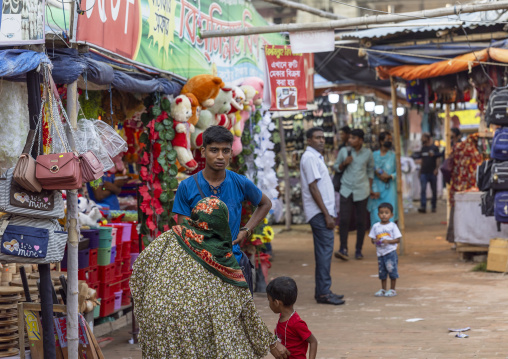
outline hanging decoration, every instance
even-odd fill
[[[173,119],[169,116],[171,105],[167,98],[160,99],[159,95],[147,97],[145,105],[148,110],[140,117],[146,128],[145,132],[140,135],[139,139],[141,150],[139,162],[141,166],[140,177],[144,183],[139,189],[141,199],[140,212],[139,216],[141,225],[140,232],[146,245],[163,232],[168,230],[175,222],[171,215],[175,192],[178,185],[176,177],[178,170],[176,164],[177,154],[171,143],[175,136],[175,131],[173,127]]]

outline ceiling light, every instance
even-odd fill
[[[382,105],[376,105],[374,109],[375,114],[378,114],[379,115],[384,113],[384,106]]]
[[[339,102],[339,94],[331,93],[329,94],[328,95],[328,101],[333,104],[335,104]]]
[[[404,115],[405,111],[404,107],[398,107],[396,111],[397,115],[398,117],[399,115],[399,117]]]
[[[358,107],[356,103],[348,103],[347,106],[347,110],[350,114],[351,113],[357,112]]]
[[[375,102],[371,101],[364,103],[364,107],[365,111],[369,112],[373,112],[375,107]]]

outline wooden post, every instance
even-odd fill
[[[390,75],[391,87],[392,110],[393,124],[393,135],[395,147],[396,161],[396,176],[397,198],[398,211],[399,215],[398,224],[400,230],[403,235],[404,240],[405,225],[403,200],[402,185],[401,158],[401,140],[399,119],[397,115],[397,95],[396,86],[394,78]],[[404,255],[405,249],[404,243],[402,240],[400,243],[400,255]]]
[[[285,224],[286,230],[291,230],[291,223],[292,219],[290,207],[290,202],[291,198],[290,193],[291,187],[289,181],[289,170],[286,149],[285,137],[283,125],[283,117],[279,117],[278,122],[279,120],[279,132],[281,143],[280,141],[281,149],[281,157],[283,161],[284,169],[284,177],[285,187],[284,185],[285,193],[284,197],[285,203]]]
[[[328,22],[318,22],[298,24],[284,24],[264,26],[229,28],[202,31],[200,35],[201,39],[217,37],[248,36],[258,34],[286,32],[299,32],[323,30],[329,30],[341,28],[394,22],[395,23],[414,19],[415,18],[429,18],[446,16],[492,10],[499,10],[508,8],[508,1],[495,1],[495,2],[472,4],[458,4],[453,6],[428,10],[394,14],[366,16],[360,17],[335,20]]]
[[[78,214],[78,195],[77,190],[71,190],[67,192],[67,231],[68,229],[67,276],[68,289],[67,296],[67,326],[68,348],[68,359],[78,359],[79,334],[78,329],[78,251],[79,237]],[[67,86],[67,111],[68,117],[74,130],[77,130],[77,81]]]
[[[452,151],[451,142],[451,127],[450,108],[451,104],[446,104],[445,112],[445,116],[444,131],[446,144],[445,147],[445,159],[449,157]],[[450,197],[450,184],[446,184],[447,195],[446,198],[447,219],[447,223],[450,223],[451,206]]]

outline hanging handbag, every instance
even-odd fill
[[[61,142],[61,145],[66,152],[41,155],[36,158],[36,177],[44,189],[51,190],[72,190],[81,188],[83,183],[80,165],[80,161],[78,157],[75,153],[70,151],[70,146],[67,140],[62,137],[63,127],[60,120],[55,121],[54,114],[54,110],[61,106],[61,102],[54,100],[52,95],[53,91],[50,89],[46,91],[49,99],[49,120],[51,127],[52,125]],[[46,80],[52,75],[45,73]],[[68,117],[64,114],[66,121]],[[55,141],[53,137],[52,146]]]
[[[0,212],[15,214],[36,218],[59,219],[64,218],[65,214],[64,208],[64,204],[61,192],[44,190],[40,192],[34,192],[26,190],[13,180],[13,167],[6,172],[5,177],[0,177]]]
[[[29,132],[23,153],[20,156],[14,170],[14,180],[21,186],[25,189],[34,192],[39,192],[43,189],[41,185],[36,178],[35,172],[36,164],[34,159],[31,154],[36,135],[40,126],[40,118],[35,131],[31,130]],[[29,148],[27,147],[31,144]]]
[[[95,154],[91,151],[87,151],[87,152],[79,156],[83,181],[85,183],[90,182],[96,180],[100,178],[104,175],[104,167]]]
[[[64,253],[67,240],[67,232],[62,231],[58,221],[45,219],[36,219],[20,216],[4,216],[0,221],[0,241],[1,245],[0,256],[0,262],[23,263],[41,264],[56,263],[60,262],[63,258]]]

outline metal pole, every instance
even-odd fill
[[[68,359],[78,359],[78,347],[79,343],[78,322],[78,248],[79,240],[78,211],[78,195],[77,190],[71,190],[67,192],[67,228],[68,232],[67,257],[67,281],[68,285],[67,302],[67,325]],[[73,128],[77,130],[77,81],[67,86],[67,113]]]
[[[285,224],[286,230],[291,230],[291,223],[292,219],[290,207],[290,193],[291,187],[289,181],[290,180],[289,175],[289,170],[286,149],[285,137],[283,125],[283,118],[279,116],[278,122],[279,120],[279,128],[281,151],[281,159],[283,160],[284,170],[284,180],[285,184],[284,188],[285,196],[284,194],[285,206]]]
[[[445,116],[444,131],[446,144],[445,147],[445,158],[449,157],[452,151],[451,142],[451,127],[450,108],[451,104],[446,104],[445,112]],[[447,223],[450,223],[451,208],[450,195],[450,184],[446,184],[447,194],[446,199],[447,219]]]
[[[400,22],[410,20],[446,16],[483,11],[496,10],[503,10],[508,8],[508,1],[498,1],[480,4],[469,4],[465,5],[459,4],[453,6],[442,8],[404,13],[384,15],[365,16],[361,17],[337,20],[329,22],[318,22],[299,24],[285,24],[266,26],[253,27],[225,28],[218,30],[212,30],[202,31],[200,37],[203,39],[217,37],[245,36],[259,34],[283,32],[300,32],[322,30],[330,30],[347,27],[394,22]]]
[[[394,78],[390,76],[391,86],[392,114],[393,120],[393,136],[395,145],[396,165],[396,176],[397,198],[397,202],[399,215],[398,224],[400,230],[403,235],[404,240],[405,225],[404,210],[403,202],[402,183],[401,160],[401,140],[399,119],[396,112],[397,108],[397,97],[396,84]],[[404,243],[402,240],[400,243],[400,255],[404,255],[405,249]]]
[[[320,10],[310,6],[291,1],[287,0],[262,0],[272,4],[281,6],[282,7],[291,8],[310,13],[318,16],[335,20],[342,19],[346,19],[347,17],[334,14],[326,11]]]

